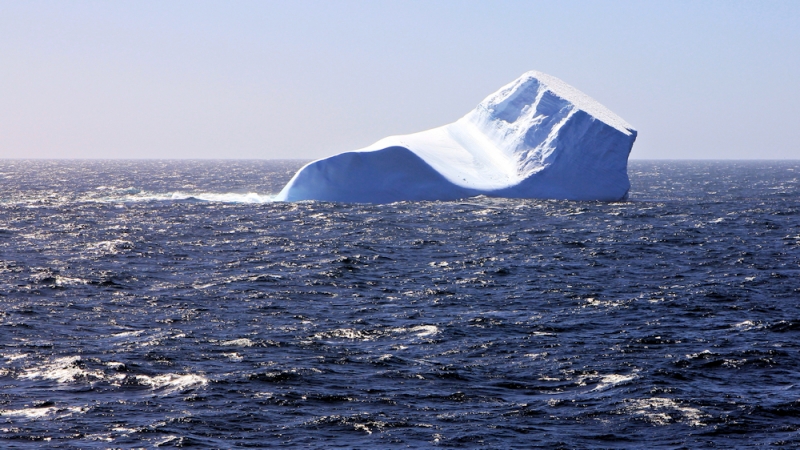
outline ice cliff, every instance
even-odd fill
[[[557,78],[531,70],[491,95],[461,119],[441,127],[408,135],[387,137],[368,147],[314,161],[301,168],[277,196],[278,201],[315,200],[345,202],[384,203],[408,200],[450,200],[483,194],[498,197],[614,201],[626,198],[630,185],[627,173],[627,161],[637,133],[629,124],[593,99]]]

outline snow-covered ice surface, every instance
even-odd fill
[[[316,200],[347,202],[386,203],[407,200],[450,200],[478,195],[514,198],[534,198],[613,201],[625,198],[630,185],[627,173],[627,159],[637,135],[633,127],[598,102],[557,78],[531,70],[486,98],[476,108],[454,123],[414,134],[387,137],[366,148],[337,155],[309,163],[296,174],[275,199],[281,201]]]

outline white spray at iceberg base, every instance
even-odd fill
[[[637,133],[628,123],[588,96],[558,79],[532,70],[489,96],[474,109],[456,122],[437,128],[409,135],[387,137],[364,149],[344,153],[312,162],[300,169],[274,200],[281,201],[317,200],[343,202],[386,203],[409,200],[451,200],[478,195],[521,198],[616,201],[626,198],[630,185],[627,173],[627,161]]]

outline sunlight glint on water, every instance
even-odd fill
[[[473,198],[460,201],[379,205],[270,202],[301,163],[290,161],[3,161],[0,179],[0,440],[3,447],[36,448],[47,446],[86,448],[175,446],[232,447],[560,447],[588,448],[795,446],[800,442],[798,334],[800,330],[800,162],[631,162],[631,202],[609,203]]]

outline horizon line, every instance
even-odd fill
[[[326,158],[179,158],[150,158],[146,157],[140,158],[85,158],[81,157],[67,158],[50,158],[28,157],[0,157],[0,161],[299,161],[314,161]],[[629,161],[733,161],[751,162],[760,161],[795,161],[800,162],[800,157],[796,158],[689,158],[629,158]]]

